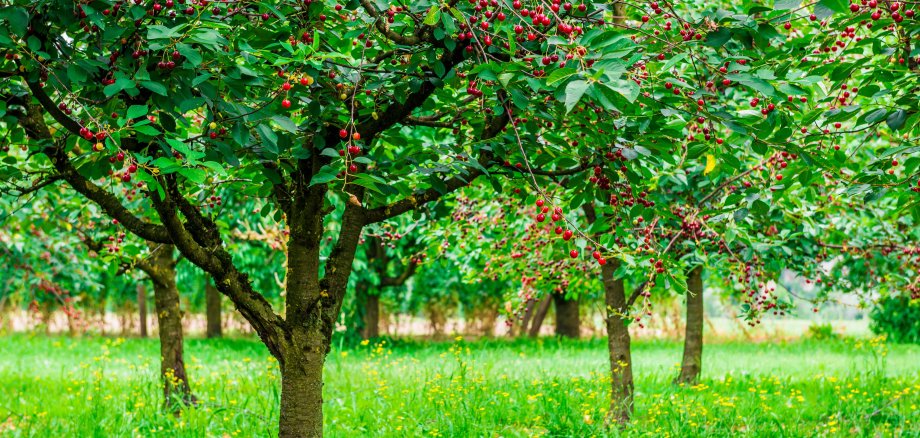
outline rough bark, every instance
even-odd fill
[[[145,286],[142,283],[138,283],[136,288],[138,309],[139,325],[139,336],[145,339],[148,335],[147,312],[147,295]]]
[[[703,342],[703,326],[704,322],[703,303],[702,266],[697,266],[690,271],[687,278],[687,309],[684,349],[680,372],[674,383],[694,383],[698,380],[701,370],[701,366]]]
[[[222,335],[222,322],[221,295],[215,286],[209,281],[205,285],[206,303],[206,338],[220,338]]]
[[[541,301],[533,317],[533,320],[529,329],[528,337],[534,338],[538,337],[540,331],[544,322],[552,301],[552,296],[548,293]]]
[[[611,397],[608,421],[614,421],[619,425],[623,425],[629,422],[633,409],[633,398],[634,384],[632,371],[631,350],[631,341],[628,329],[629,317],[627,313],[628,308],[623,281],[614,277],[614,273],[617,268],[615,262],[602,266],[602,280],[604,288],[607,313],[606,322],[608,334],[608,346],[611,376]]]
[[[367,295],[365,302],[365,307],[363,320],[364,322],[364,327],[362,335],[363,339],[379,338],[380,300],[379,295]]]
[[[555,329],[556,336],[578,339],[580,336],[580,307],[577,299],[568,300],[564,294],[554,293],[552,295],[556,310],[555,315],[556,324]]]
[[[154,287],[155,310],[158,322],[161,359],[161,374],[165,404],[172,407],[176,402],[193,403],[195,399],[191,392],[184,363],[183,336],[179,295],[176,283],[175,259],[173,255],[174,249],[172,245],[151,244],[151,255],[142,268],[152,280]]]
[[[293,352],[285,358],[282,370],[282,386],[280,406],[279,438],[321,437],[323,433],[323,398],[322,394],[323,382],[322,375],[325,352],[305,353]]]

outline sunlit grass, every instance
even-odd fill
[[[549,339],[539,341],[463,341],[440,343],[370,343],[351,349],[334,349],[326,363],[326,431],[329,436],[591,436],[627,435],[660,436],[916,436],[920,431],[920,346],[888,345],[877,339],[851,339],[773,344],[732,342],[705,346],[703,380],[692,388],[671,386],[682,349],[677,342],[637,342],[634,352],[637,392],[636,422],[622,433],[604,428],[609,382],[604,341],[566,342]],[[17,336],[0,338],[0,436],[32,436],[265,436],[275,434],[279,388],[277,364],[256,339],[187,340],[186,351],[192,386],[201,403],[175,416],[161,409],[156,340]]]

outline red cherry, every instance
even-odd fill
[[[579,254],[578,251],[573,249],[574,250],[571,250],[569,254],[571,258],[577,258]]]

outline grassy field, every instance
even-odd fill
[[[634,348],[637,393],[636,422],[623,432],[605,431],[603,420],[608,401],[606,352],[603,341],[562,342],[557,340],[374,344],[332,351],[326,366],[326,430],[328,436],[447,436],[470,437],[543,436],[920,436],[920,346],[888,345],[875,338],[783,343],[721,343],[705,346],[702,383],[691,387],[671,386],[682,346],[675,342],[638,342]],[[275,434],[279,388],[277,365],[256,339],[188,340],[186,354],[194,391],[202,403],[175,416],[158,409],[162,402],[158,379],[157,346],[155,339],[71,338],[19,335],[0,338],[0,436],[104,437],[137,436],[269,436]]]

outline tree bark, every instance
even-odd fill
[[[149,259],[148,274],[153,282],[154,288],[155,310],[158,322],[161,359],[161,377],[163,381],[164,400],[167,406],[171,406],[178,401],[184,403],[194,403],[195,399],[191,392],[184,363],[183,336],[179,295],[176,282],[175,260],[173,256],[173,245],[165,245],[151,244],[151,255]]]
[[[364,313],[363,318],[364,325],[362,339],[368,339],[379,337],[380,298],[379,295],[369,295],[366,296]]]
[[[703,305],[702,266],[697,266],[691,270],[687,278],[687,307],[684,349],[680,372],[674,383],[693,383],[698,380],[701,370],[701,366],[703,342],[703,326],[704,322]]]
[[[221,295],[214,285],[208,280],[205,287],[206,301],[206,338],[220,338],[222,334]]]
[[[536,305],[536,301],[530,300],[526,305],[517,334],[517,336],[523,336],[527,334],[531,319],[533,315]]]
[[[554,293],[552,295],[556,310],[555,318],[556,322],[555,332],[557,336],[572,338],[576,339],[580,337],[580,307],[577,299],[573,300],[566,299],[564,294]]]
[[[281,371],[282,377],[282,386],[280,408],[279,438],[321,437],[323,433],[323,398],[322,394],[323,382],[322,375],[325,352],[305,352],[286,357]]]
[[[138,283],[136,288],[137,294],[137,298],[139,322],[139,336],[144,339],[148,336],[147,313],[147,296],[146,289],[142,283]]]
[[[529,329],[529,337],[534,338],[538,337],[541,328],[552,302],[552,298],[551,294],[547,294],[541,301],[533,317],[533,320]]]
[[[633,400],[634,384],[632,371],[631,350],[631,340],[627,325],[631,320],[627,313],[628,309],[623,280],[614,278],[614,273],[617,268],[616,263],[609,263],[601,267],[602,278],[605,294],[605,301],[607,312],[606,322],[608,334],[608,346],[611,376],[611,400],[608,415],[608,421],[614,421],[619,425],[624,425],[629,422],[633,409]]]

